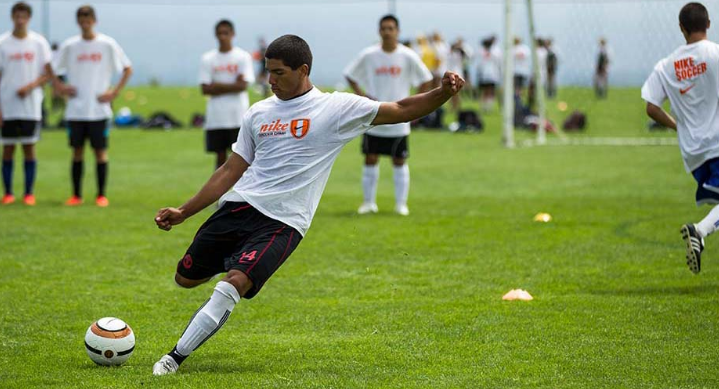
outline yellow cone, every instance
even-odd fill
[[[545,222],[543,223],[549,222],[552,220],[552,216],[550,214],[546,213],[539,213],[535,215],[533,220],[536,222]]]

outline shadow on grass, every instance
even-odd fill
[[[617,224],[614,230],[614,235],[624,238],[628,238],[639,244],[656,247],[670,248],[683,247],[678,243],[671,243],[654,239],[634,233],[630,230],[643,223],[647,223],[654,220],[650,218],[640,219]],[[677,227],[677,238],[676,242],[680,242],[679,227]]]
[[[587,293],[597,295],[616,295],[639,296],[675,295],[692,295],[715,294],[719,291],[719,284],[712,283],[712,284],[689,286],[662,286],[628,287],[622,287],[611,289],[603,289],[589,290]]]

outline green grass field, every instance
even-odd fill
[[[393,215],[392,171],[387,160],[382,160],[378,214],[362,218],[354,213],[361,200],[359,142],[351,143],[337,160],[312,227],[300,246],[254,300],[241,302],[221,331],[192,355],[174,376],[152,377],[152,364],[173,346],[193,312],[210,295],[213,283],[186,291],[173,285],[174,268],[209,209],[168,233],[155,228],[152,218],[159,207],[181,205],[210,175],[214,159],[203,152],[203,133],[198,130],[155,131],[114,130],[110,142],[109,209],[100,209],[90,203],[74,209],[61,205],[70,193],[68,149],[63,131],[47,131],[39,145],[38,206],[31,208],[18,204],[0,208],[0,388],[137,388],[219,388],[719,388],[719,260],[716,238],[708,238],[702,274],[694,277],[686,267],[679,227],[687,221],[698,221],[709,209],[693,205],[694,183],[683,169],[677,147],[548,146],[507,150],[500,146],[498,113],[485,117],[489,129],[482,134],[417,131],[412,135],[410,217]],[[638,89],[614,89],[608,101],[595,101],[588,89],[563,90],[559,99],[588,112],[590,127],[583,136],[673,136],[648,133]],[[133,357],[120,368],[96,367],[85,354],[83,338],[88,325],[102,316],[119,316],[131,325],[138,339]],[[132,101],[127,94],[115,106],[128,105],[141,114],[164,108],[186,122],[192,112],[202,112],[202,99],[194,88],[136,88]],[[526,289],[536,298],[530,302],[504,302],[500,297],[514,287]],[[94,194],[94,163],[86,164],[85,193],[89,200]],[[552,223],[532,222],[538,211],[552,214]],[[558,122],[563,118],[553,101],[549,117]],[[16,165],[16,192],[21,192],[22,172]]]

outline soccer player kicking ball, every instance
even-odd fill
[[[97,21],[94,9],[89,6],[82,6],[77,11],[77,22],[81,30],[81,35],[71,37],[62,44],[53,66],[55,72],[66,72],[67,85],[55,76],[52,82],[60,94],[69,97],[64,117],[68,121],[69,143],[73,149],[72,170],[73,195],[67,200],[66,205],[73,206],[82,204],[81,184],[83,175],[84,145],[88,137],[96,158],[97,191],[96,206],[105,207],[110,204],[105,192],[108,170],[108,147],[109,121],[113,115],[110,104],[118,95],[127,82],[132,72],[130,61],[116,41],[108,36],[94,31],[94,27]],[[121,79],[115,87],[111,88],[112,77],[116,73],[122,73]]]
[[[719,45],[708,40],[706,31],[711,26],[707,10],[701,3],[688,3],[681,10],[679,16],[679,26],[686,40],[686,44],[680,47],[667,57],[658,63],[642,88],[642,97],[647,103],[647,114],[658,123],[677,131],[680,148],[685,167],[697,181],[696,200],[697,205],[706,204],[719,205]],[[681,227],[681,233],[686,245],[687,264],[692,272],[699,273],[701,266],[701,256],[704,246],[704,238],[716,231],[719,220],[719,207],[715,206],[703,220],[695,224],[687,224]],[[668,98],[676,116],[676,120],[662,109],[662,103]]]
[[[5,192],[2,201],[3,206],[15,202],[12,188],[13,162],[16,144],[22,144],[24,156],[25,187],[24,204],[33,206],[36,202],[33,190],[36,173],[35,143],[40,139],[41,108],[43,96],[42,86],[47,80],[46,69],[51,60],[50,46],[44,37],[27,29],[33,10],[27,3],[19,2],[12,7],[11,16],[13,23],[13,30],[0,36],[0,124],[2,128],[0,141],[3,145],[2,166],[2,175]]]
[[[215,27],[215,34],[219,44],[219,48],[205,53],[202,57],[200,71],[200,81],[202,93],[211,97],[207,102],[206,111],[205,134],[207,151],[216,153],[216,168],[220,167],[227,160],[227,151],[237,139],[242,117],[249,107],[249,97],[246,91],[248,84],[255,81],[252,58],[249,53],[239,48],[232,46],[232,40],[235,36],[233,24],[227,20],[220,20]]]
[[[324,93],[313,87],[309,77],[312,65],[312,56],[309,46],[302,38],[286,34],[270,44],[265,54],[271,88],[275,95],[253,105],[244,116],[239,136],[226,163],[216,171],[198,193],[179,208],[163,208],[156,214],[155,221],[159,229],[168,230],[220,199],[221,207],[202,226],[182,259],[178,263],[174,281],[182,287],[191,288],[204,283],[216,274],[227,272],[226,276],[217,283],[211,296],[194,315],[174,348],[154,365],[152,374],[161,375],[176,372],[179,366],[188,356],[221,328],[241,298],[249,299],[255,296],[271,276],[296,248],[309,228],[335,159],[346,144],[375,125],[405,122],[424,116],[439,107],[464,86],[464,80],[455,73],[448,72],[444,75],[441,86],[431,91],[394,102],[379,102],[348,93]]]
[[[396,101],[409,96],[411,87],[422,87],[421,90],[427,90],[431,85],[433,77],[418,55],[411,49],[398,43],[399,28],[397,19],[390,14],[381,18],[378,29],[383,43],[365,49],[344,71],[345,77],[356,94],[380,101]],[[362,175],[363,201],[358,210],[359,214],[375,213],[379,211],[376,202],[376,194],[380,171],[378,163],[380,154],[392,157],[395,192],[395,212],[405,216],[410,213],[407,204],[410,182],[410,175],[406,160],[409,156],[408,141],[410,133],[410,124],[405,122],[374,127],[363,135],[362,152],[366,157]]]

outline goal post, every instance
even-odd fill
[[[504,83],[503,108],[503,143],[506,148],[515,148],[514,132],[515,90],[514,83],[514,47],[513,4],[514,0],[504,0],[505,29],[504,34],[504,59],[503,63]],[[527,14],[532,63],[532,78],[534,82],[534,99],[536,103],[538,120],[537,127],[536,144],[541,145],[546,144],[546,93],[546,81],[541,73],[543,71],[538,54],[536,27],[534,15],[534,0],[526,0]]]

